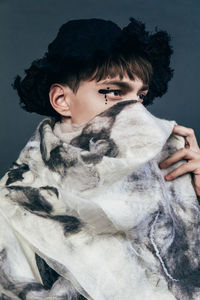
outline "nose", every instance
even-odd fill
[[[130,99],[128,100],[135,100],[141,103],[143,102],[143,99],[142,99],[138,96],[136,92],[132,92],[131,94],[130,92],[130,96],[128,95]]]

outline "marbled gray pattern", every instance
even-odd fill
[[[158,166],[159,162],[184,146],[184,139],[171,133],[176,122],[157,118],[150,114],[142,104],[134,100],[119,102],[95,117],[86,124],[80,132],[67,143],[54,134],[55,119],[51,118],[43,119],[16,161],[0,181],[0,299],[51,299],[130,300],[196,300],[200,299],[200,211],[196,195],[191,182],[191,174],[186,174],[173,181],[165,182],[164,176],[171,168],[161,170]],[[179,161],[173,168],[181,163]]]

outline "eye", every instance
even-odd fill
[[[114,96],[121,96],[122,94],[122,90],[116,89],[117,90],[113,89],[109,89],[105,90],[106,89],[102,89],[98,91],[99,93],[104,94],[112,94],[112,92]]]
[[[110,90],[110,93],[113,93],[115,97],[116,96],[121,96],[122,92],[121,90]]]
[[[142,94],[139,94],[139,98],[142,99],[144,99],[146,95]]]

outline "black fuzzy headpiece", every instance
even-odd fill
[[[52,83],[57,82],[66,82],[66,77],[68,73],[74,76],[79,83],[79,72],[76,70],[84,70],[91,66],[99,65],[112,55],[123,54],[127,57],[132,54],[143,58],[147,60],[151,63],[153,70],[153,76],[149,86],[149,90],[143,101],[143,105],[146,106],[153,103],[153,99],[161,96],[166,93],[169,81],[173,75],[173,71],[170,67],[170,57],[173,52],[170,42],[170,35],[165,31],[157,31],[153,34],[146,31],[144,23],[131,17],[128,25],[122,29],[111,21],[96,18],[88,19],[71,20],[61,26],[55,39],[48,45],[48,50],[41,59],[33,61],[30,68],[25,70],[26,75],[23,81],[18,74],[14,81],[13,88],[16,89],[20,98],[20,104],[23,109],[30,112],[35,112],[42,115],[61,117],[52,107],[49,100],[49,90]]]
[[[150,84],[150,88],[145,101],[149,104],[152,103],[155,97],[160,97],[167,92],[168,83],[173,75],[173,71],[170,67],[170,58],[173,51],[170,42],[171,39],[169,35],[166,31],[156,31],[156,33],[152,34],[145,30],[145,24],[131,17],[130,18],[130,23],[122,29],[111,21],[107,20],[92,18],[94,19],[88,19],[72,20],[62,25],[55,40],[49,44],[46,55],[48,59],[54,59],[58,58],[71,62],[74,60],[82,62],[86,62],[98,57],[106,57],[119,50],[129,53],[134,52],[147,59],[151,64],[153,68],[153,78]]]

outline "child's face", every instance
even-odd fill
[[[105,79],[98,82],[96,80],[90,81],[82,81],[76,94],[71,93],[69,99],[69,108],[71,116],[70,120],[63,117],[62,122],[83,123],[88,121],[98,114],[120,101],[127,100],[137,100],[141,102],[143,101],[143,97],[147,94],[148,90],[148,86],[143,84],[143,83],[140,79],[135,77],[134,81],[125,75],[122,80],[118,77]],[[110,92],[106,94],[104,93],[106,90],[110,90]],[[108,98],[106,102],[105,96]],[[107,102],[107,104],[104,103]]]

